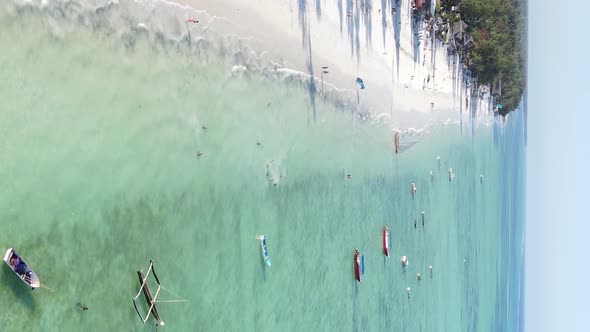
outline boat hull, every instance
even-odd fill
[[[384,227],[383,230],[383,237],[382,235],[383,241],[383,249],[385,256],[389,257],[389,231],[387,227]]]
[[[261,244],[262,257],[266,265],[269,267],[271,266],[271,260],[268,253],[266,242],[266,236],[264,235],[259,235],[259,239]]]
[[[5,253],[3,260],[6,264],[17,276],[20,280],[28,286],[34,289],[41,287],[41,283],[37,275],[19,255],[15,252],[13,248],[9,248]],[[16,260],[20,263],[15,263]]]
[[[355,250],[354,255],[354,263],[355,279],[359,282],[361,282],[361,270],[360,255],[358,251],[359,250]]]

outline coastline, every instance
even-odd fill
[[[406,2],[402,2],[399,12],[399,50],[395,50],[396,42],[391,29],[393,16],[389,14],[392,9],[385,7],[385,18],[380,8],[361,8],[357,3],[351,8],[352,17],[347,17],[348,8],[339,8],[335,2],[322,2],[320,9],[305,7],[305,2],[296,9],[293,1],[260,0],[245,3],[235,0],[221,0],[213,3],[199,0],[175,0],[179,4],[197,9],[209,20],[202,29],[199,24],[191,26],[191,35],[197,36],[212,25],[224,33],[234,34],[249,44],[257,58],[266,60],[279,68],[291,69],[315,78],[317,92],[322,90],[322,66],[327,66],[329,73],[323,76],[324,86],[346,92],[356,98],[356,77],[362,77],[368,87],[359,93],[359,101],[373,110],[376,115],[406,112],[431,112],[433,102],[435,111],[450,112],[456,108],[453,92],[458,70],[446,55],[446,48],[436,41],[434,55],[431,44],[422,31],[417,32],[421,44],[413,50],[410,11]],[[414,61],[413,52],[420,60]],[[426,84],[429,75],[433,78]]]
[[[426,128],[434,124],[447,123],[463,123],[465,99],[476,94],[470,94],[457,55],[447,55],[446,46],[430,37],[413,21],[409,4],[402,1],[395,15],[391,15],[391,8],[364,7],[350,1],[351,8],[344,8],[344,1],[317,2],[313,9],[307,1],[274,0],[260,0],[242,3],[238,0],[222,0],[213,2],[198,0],[177,0],[107,1],[98,4],[84,0],[78,0],[75,7],[60,3],[25,2],[15,1],[11,6],[17,11],[31,7],[45,13],[44,17],[56,30],[52,32],[59,38],[69,29],[59,26],[70,17],[79,17],[72,25],[81,24],[97,29],[113,29],[131,48],[139,37],[146,36],[157,44],[183,49],[183,44],[189,46],[188,51],[206,63],[216,58],[226,64],[228,75],[256,73],[283,81],[290,81],[307,90],[312,108],[320,98],[336,106],[354,113],[361,119],[373,118],[396,129]],[[473,120],[489,109],[486,100],[481,100],[468,110]],[[360,90],[354,81],[361,76],[367,88]],[[192,24],[184,22],[188,18],[196,18],[200,23]],[[328,74],[322,76],[322,66],[328,66]]]

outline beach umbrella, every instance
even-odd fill
[[[356,82],[360,87],[360,89],[365,89],[365,85],[362,79],[358,77],[356,78]]]

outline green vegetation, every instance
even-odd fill
[[[468,25],[467,29],[474,39],[474,45],[466,51],[467,62],[471,71],[480,84],[491,84],[496,87],[501,86],[500,93],[496,94],[496,99],[503,104],[502,116],[517,108],[522,96],[526,82],[525,61],[526,57],[523,33],[525,28],[524,15],[526,10],[524,0],[448,0],[443,2],[443,8],[450,12],[451,6],[460,6],[459,10],[461,19]]]

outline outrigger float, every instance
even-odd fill
[[[157,322],[158,325],[162,326],[166,325],[160,316],[156,306],[156,303],[161,302],[188,302],[184,299],[174,300],[162,300],[158,301],[158,297],[160,293],[161,289],[163,289],[154,268],[153,261],[150,259],[150,265],[144,277],[143,270],[137,271],[139,282],[141,286],[136,296],[132,299],[136,312],[144,324],[145,325],[151,314]],[[149,308],[146,314],[142,316],[136,303],[143,292],[144,297]],[[151,272],[157,284],[157,288],[155,293],[153,296],[148,285],[148,279]]]
[[[389,257],[389,230],[387,226],[384,226],[383,229],[383,248],[385,256]]]

